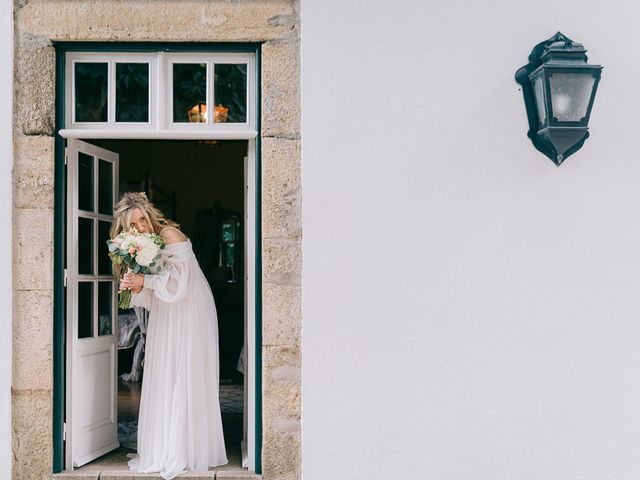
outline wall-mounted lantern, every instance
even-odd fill
[[[528,64],[517,70],[515,79],[522,87],[530,128],[528,135],[536,148],[547,156],[558,166],[570,155],[580,149],[589,135],[588,124],[602,68],[600,65],[588,65],[586,51],[582,44],[574,42],[559,32],[551,38],[535,46],[530,55]]]
[[[188,119],[190,123],[207,123],[207,110],[205,101],[200,101],[195,105],[187,110]]]
[[[207,123],[207,107],[205,102],[201,101],[187,111],[189,122],[194,123]],[[214,111],[214,123],[222,123],[226,122],[229,110],[229,108],[221,105],[216,105]]]

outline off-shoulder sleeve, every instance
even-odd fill
[[[157,298],[165,302],[176,302],[185,298],[187,294],[188,290],[190,266],[186,259],[174,259],[166,263],[167,267],[158,274],[148,274],[144,275],[144,289],[150,289]]]
[[[140,293],[131,292],[131,305],[139,306],[149,310],[151,309],[152,298],[151,296],[152,294],[150,290],[144,287]]]

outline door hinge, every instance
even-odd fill
[[[65,147],[64,160],[65,165],[69,164],[68,163],[68,147]]]
[[[63,441],[66,441],[66,439],[67,425],[65,421],[63,424]]]
[[[64,270],[64,287],[68,286],[67,285],[68,273],[66,267]]]

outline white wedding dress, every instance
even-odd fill
[[[166,268],[156,275],[145,275],[143,290],[138,294],[132,293],[131,303],[149,309],[149,316],[138,424],[137,455],[130,454],[129,466],[131,470],[143,473],[159,472],[165,480],[187,471],[204,472],[210,467],[228,464],[224,442],[219,397],[219,359],[217,313],[211,289],[193,253],[191,241],[187,240],[166,245],[162,253],[167,261]]]

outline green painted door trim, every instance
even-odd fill
[[[251,43],[137,42],[124,43],[105,42],[53,42],[56,51],[55,154],[54,231],[54,330],[53,346],[54,376],[53,409],[53,473],[62,472],[64,465],[64,452],[63,427],[65,415],[65,309],[64,271],[66,250],[65,238],[66,232],[66,168],[64,162],[65,140],[57,132],[65,127],[65,53],[71,51],[126,52],[174,51],[178,52],[193,51],[222,52],[220,51],[249,52],[256,54],[256,79],[257,91],[256,114],[256,128],[258,132],[256,139],[256,165],[255,174],[256,196],[255,253],[256,259],[255,292],[255,422],[256,445],[255,450],[255,469],[258,474],[262,473],[261,455],[262,449],[262,290],[261,169],[261,43]]]
[[[65,91],[64,87],[65,55],[56,47],[56,75],[55,130],[54,134],[55,144],[55,158],[54,219],[54,303],[53,368],[54,373],[53,410],[53,473],[62,471],[64,464],[64,437],[63,427],[65,416],[65,407],[64,403],[65,387],[65,302],[64,269],[66,262],[65,234],[66,230],[66,168],[64,162],[64,155],[65,141],[57,132],[64,127],[64,117]]]
[[[255,199],[255,297],[255,320],[256,324],[255,331],[255,414],[255,467],[256,473],[262,474],[262,467],[261,463],[262,457],[262,239],[262,187],[261,146],[261,48],[256,48],[256,73],[255,84],[257,88],[256,97],[256,129],[258,133],[256,138]]]

